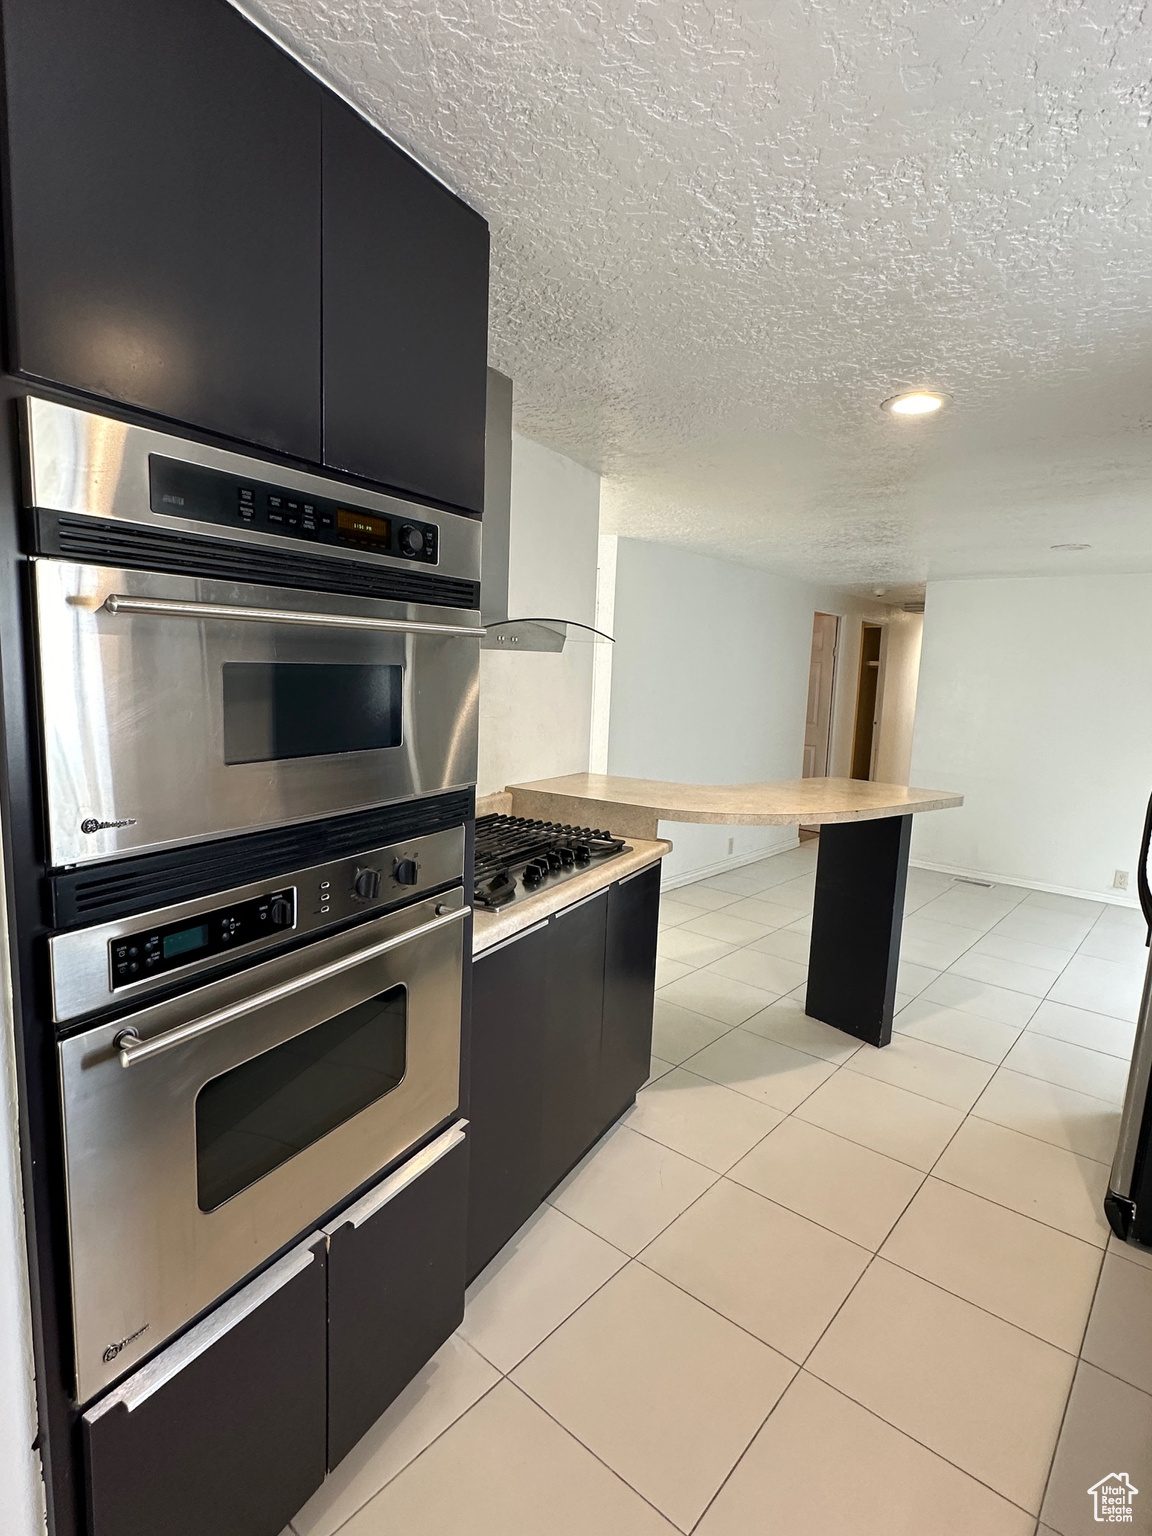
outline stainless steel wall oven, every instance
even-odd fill
[[[468,519],[33,399],[25,402],[27,501],[35,524],[34,599],[41,694],[49,864],[62,867],[314,818],[472,784],[475,778],[480,529]]]
[[[49,992],[63,1128],[76,1401],[87,1403],[349,1200],[365,1201],[385,1170],[410,1167],[459,1110],[463,977],[468,929],[467,838],[476,768],[479,530],[469,519],[34,399],[23,401],[26,493],[44,777]]]

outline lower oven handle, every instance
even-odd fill
[[[143,614],[156,616],[304,625],[333,629],[346,629],[440,635],[461,638],[485,636],[485,629],[428,622],[235,605],[168,599],[143,598],[113,593],[105,599],[102,606],[111,614]]]
[[[381,941],[233,1004],[229,1005],[146,1041],[130,1028],[118,1033],[113,1043],[123,1067],[127,1068],[212,1031],[236,1019],[282,1000],[341,974],[412,941],[423,938],[464,919],[472,909],[468,905],[446,912],[406,933]]]

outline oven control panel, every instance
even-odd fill
[[[150,505],[154,512],[230,527],[249,528],[268,534],[383,555],[427,565],[438,563],[439,531],[438,524],[408,516],[409,507],[397,500],[397,514],[357,507],[354,502],[327,498],[152,453],[149,457]]]
[[[113,990],[133,983],[248,944],[257,939],[296,927],[296,887],[283,887],[250,899],[199,913],[188,919],[121,935],[108,941],[109,969]]]
[[[195,978],[220,966],[233,953],[254,959],[290,941],[298,941],[461,885],[464,869],[465,833],[462,824],[319,864],[280,872],[275,887],[266,879],[129,917],[51,935],[48,944],[53,1019],[60,1024]]]

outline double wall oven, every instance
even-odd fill
[[[59,1067],[77,1404],[89,1402],[301,1237],[452,1126],[459,1104],[462,981],[467,932],[466,837],[475,780],[480,528],[467,518],[37,400],[26,400],[23,426],[44,777],[46,859],[52,921],[47,972]]]

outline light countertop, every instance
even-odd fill
[[[821,778],[729,785],[690,784],[583,773],[509,786],[514,815],[572,824],[598,826],[629,839],[656,839],[659,821],[738,825],[820,825],[852,822],[959,807],[964,797],[954,792],[841,778]]]
[[[476,909],[474,917],[473,950],[474,957],[509,938],[513,937],[553,914],[631,874],[657,862],[671,851],[672,844],[662,839],[637,840],[629,837],[630,852],[590,866],[563,882],[517,901],[495,912]]]

